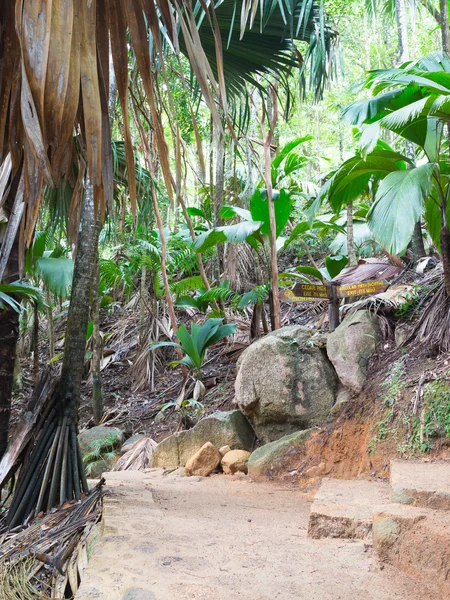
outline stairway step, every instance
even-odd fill
[[[388,483],[363,480],[342,480],[326,478],[322,482],[311,507],[308,528],[308,535],[314,539],[326,538],[365,539],[370,536],[372,525],[372,513],[375,506],[389,502],[389,487]]]
[[[450,598],[450,513],[420,507],[397,504],[392,504],[376,507],[373,514],[373,539],[374,549],[380,561],[392,565],[417,580],[436,586],[442,598]]]
[[[410,505],[438,510],[450,510],[450,462],[435,462],[391,460],[391,502]]]

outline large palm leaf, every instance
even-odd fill
[[[206,99],[214,112],[214,93],[224,101],[225,67],[229,72],[230,86],[234,89],[245,80],[248,72],[262,72],[264,55],[256,48],[273,48],[267,54],[269,68],[278,70],[289,65],[287,37],[291,36],[310,42],[311,56],[315,56],[314,73],[322,87],[327,53],[333,33],[325,25],[323,11],[313,0],[299,0],[293,5],[286,0],[226,0],[216,3],[218,18],[210,6],[198,32],[200,17],[189,0],[45,0],[39,2],[0,0],[0,167],[10,154],[12,162],[12,175],[21,179],[19,204],[23,207],[24,247],[31,243],[45,184],[53,186],[66,179],[74,185],[72,164],[79,159],[73,135],[77,130],[81,146],[85,146],[90,177],[95,189],[95,200],[102,205],[111,201],[113,192],[111,137],[108,112],[109,76],[109,39],[111,44],[119,98],[125,123],[124,131],[132,210],[136,207],[133,151],[126,117],[128,110],[128,55],[130,42],[149,104],[161,168],[169,195],[172,191],[167,146],[155,95],[149,39],[149,28],[157,51],[161,50],[161,35],[170,40],[174,48],[178,47],[178,24],[185,49]],[[6,239],[12,240],[19,228],[20,218],[9,222]],[[251,48],[236,37],[238,32],[251,35]],[[269,32],[271,41],[266,44],[259,31],[261,27]],[[230,21],[230,5],[234,16]],[[84,171],[80,162],[78,173]],[[248,49],[245,58],[242,48]]]

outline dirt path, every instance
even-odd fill
[[[429,592],[389,567],[381,570],[364,543],[338,540],[312,540],[307,537],[307,526],[310,502],[300,492],[270,483],[253,483],[245,479],[220,476],[203,479],[179,477],[156,471],[149,473],[110,473],[107,478],[109,492],[105,500],[105,537],[97,548],[85,574],[76,600],[280,600],[418,600],[424,598],[436,600]]]

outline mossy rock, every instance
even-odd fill
[[[123,442],[124,438],[123,433],[118,427],[97,426],[90,429],[83,430],[78,436],[78,440],[83,457],[92,451],[96,447],[100,440],[105,440],[105,444],[109,446],[109,449],[114,448],[119,448]]]
[[[301,450],[301,448],[314,429],[299,431],[286,436],[278,440],[264,445],[254,451],[251,455],[248,462],[248,475],[254,478],[269,477],[278,473],[285,465],[294,454],[298,454]]]
[[[252,450],[255,438],[255,433],[245,416],[238,410],[232,411],[219,411],[199,421],[194,428],[171,435],[160,443],[154,450],[152,461],[152,467],[185,466],[188,461],[205,443],[210,442],[218,449],[227,445],[232,449]]]

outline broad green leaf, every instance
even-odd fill
[[[182,347],[178,344],[174,342],[162,341],[161,342],[157,342],[148,346],[148,351],[153,351],[159,348],[164,347],[173,347],[178,348],[182,350]]]
[[[46,287],[55,295],[63,299],[68,297],[72,283],[74,263],[72,259],[66,258],[53,258],[41,257],[36,260],[36,269],[38,273],[42,278]]]
[[[199,368],[201,365],[201,358],[198,347],[195,342],[195,338],[197,337],[197,330],[199,326],[195,322],[191,326],[191,335],[188,331],[185,325],[183,324],[178,328],[177,332],[177,336],[179,340],[181,346],[183,350],[191,359],[194,364]]]
[[[253,221],[242,221],[242,222],[232,225],[217,227],[199,235],[195,242],[194,247],[197,252],[202,252],[220,243],[230,242],[231,243],[237,243],[246,241],[249,236],[257,231],[261,228],[262,223]]]
[[[277,154],[272,161],[272,166],[277,169],[281,164],[285,157],[289,154],[299,145],[306,142],[314,139],[312,135],[308,135],[301,137],[297,138],[286,144]]]
[[[267,195],[262,189],[257,189],[254,193],[250,201],[250,211],[254,221],[262,222],[261,233],[266,235],[270,234],[269,211]],[[273,196],[276,225],[276,237],[280,236],[291,214],[292,200],[289,194],[286,190],[282,189],[279,193],[278,197]]]
[[[348,262],[348,257],[343,255],[338,255],[336,256],[330,256],[326,257],[325,261],[326,267],[331,279],[333,279],[347,266]]]
[[[197,216],[207,220],[207,218],[206,213],[202,209],[195,207],[187,207],[187,212],[189,215],[190,216]]]
[[[300,265],[302,266],[297,266],[295,269],[296,272],[305,274],[310,275],[315,277],[323,282],[324,278],[323,273],[318,269],[314,267],[308,266],[304,266]]]
[[[235,324],[226,324],[219,327],[215,330],[214,334],[209,337],[207,341],[206,346],[208,347],[227,337],[231,335],[236,331],[237,325]]]
[[[220,211],[220,218],[225,219],[233,218],[234,216],[238,216],[242,217],[246,221],[253,221],[250,211],[236,206],[224,205]]]
[[[404,251],[410,241],[415,223],[421,218],[424,211],[425,203],[432,189],[432,175],[436,165],[432,163],[428,163],[419,167],[389,174],[381,183],[376,195],[376,199],[368,215],[368,222],[376,240],[387,250],[393,254],[399,254]]]

